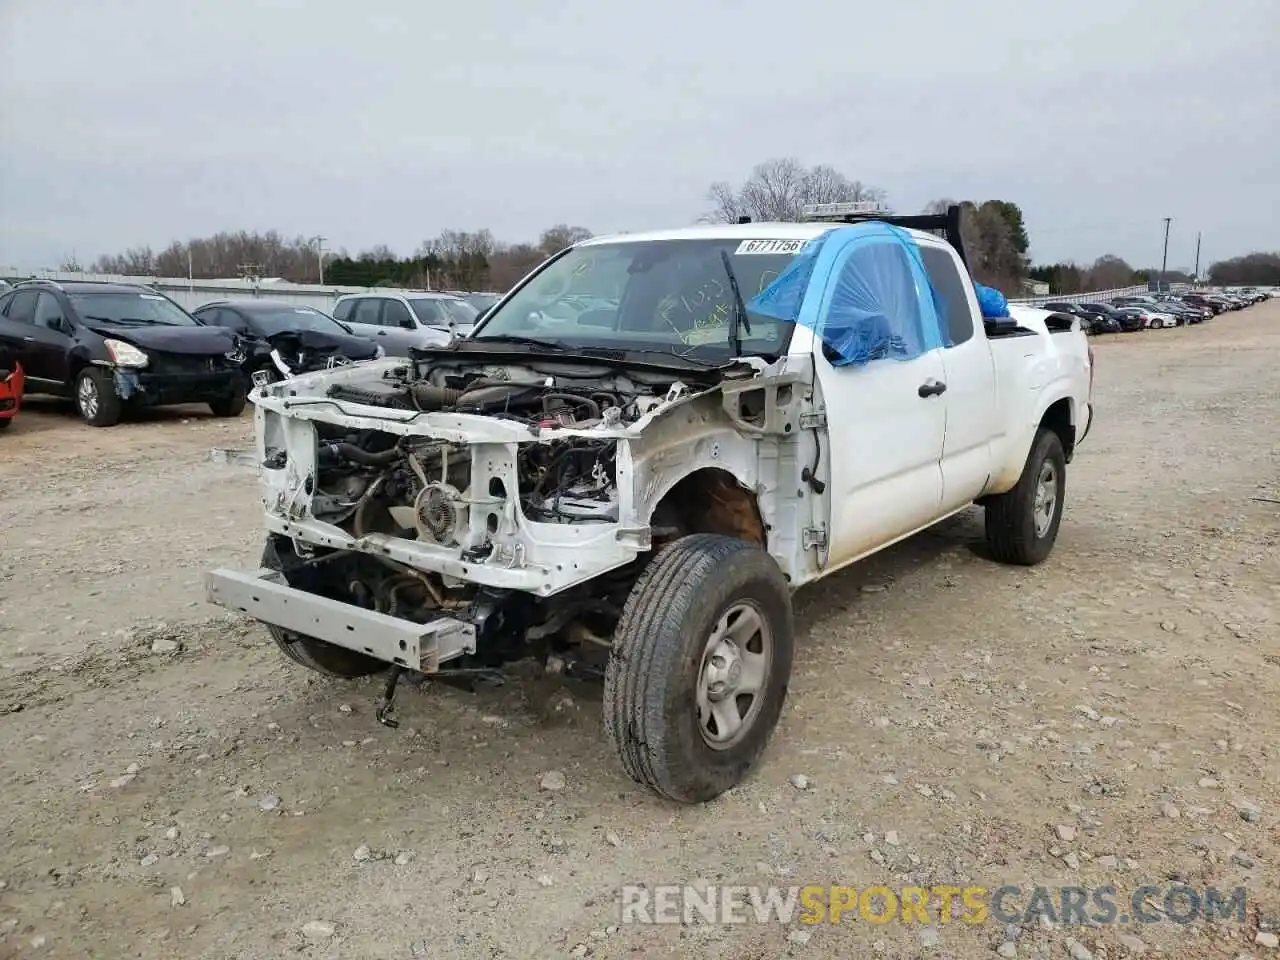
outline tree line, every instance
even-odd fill
[[[550,255],[593,234],[585,228],[561,223],[541,232],[535,243],[501,244],[487,228],[473,232],[448,229],[422,243],[411,257],[401,258],[384,244],[351,256],[345,249],[322,252],[318,245],[303,237],[287,239],[277,232],[226,232],[173,244],[158,253],[147,247],[131,248],[120,254],[101,256],[89,266],[89,272],[130,276],[185,277],[208,280],[244,277],[279,278],[299,283],[321,283],[321,269],[325,285],[504,291]],[[69,261],[62,264],[62,270],[82,271],[80,264]]]
[[[325,251],[306,237],[287,238],[277,232],[226,232],[172,244],[157,253],[148,247],[131,248],[120,254],[100,257],[89,268],[94,273],[215,279],[238,277],[277,277],[300,283],[320,283],[343,286],[505,291],[550,255],[593,234],[587,228],[561,223],[543,230],[535,242],[503,243],[487,229],[471,231],[448,229],[421,243],[410,257],[401,257],[383,244],[353,255],[344,249]],[[1029,280],[1049,283],[1051,294],[1067,294],[1142,284],[1152,277],[1153,270],[1136,269],[1115,254],[1104,254],[1087,266],[1068,262],[1034,266],[1030,256],[1030,238],[1021,208],[1014,201],[995,199],[977,201],[940,198],[926,205],[924,213],[941,213],[954,204],[961,208],[961,233],[974,279],[1014,297],[1022,295]],[[799,221],[805,204],[873,200],[888,203],[885,190],[849,177],[830,165],[806,166],[794,158],[778,158],[756,165],[742,183],[714,182],[707,190],[703,222]],[[1211,265],[1210,281],[1222,284],[1280,284],[1280,254],[1256,253]],[[1191,279],[1180,271],[1167,271],[1166,280]],[[81,266],[67,261],[61,268],[77,272]]]
[[[1258,252],[1214,263],[1209,269],[1209,278],[1213,284],[1226,286],[1246,285],[1269,286],[1280,286],[1280,252],[1264,253]]]

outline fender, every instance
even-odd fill
[[[1069,422],[1074,435],[1078,428],[1077,402],[1071,391],[1070,375],[1062,374],[1050,381],[1042,390],[1032,417],[1022,422],[1020,431],[1010,436],[1009,444],[1003,457],[1001,469],[991,479],[983,496],[1004,493],[1016,485],[1024,468],[1037,432],[1051,407],[1065,400],[1068,405]],[[1073,445],[1067,444],[1068,460]]]

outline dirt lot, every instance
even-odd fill
[[[0,957],[710,957],[963,957],[1020,956],[1120,958],[1140,950],[1172,957],[1279,956],[1265,945],[1280,913],[1280,302],[1219,318],[1202,327],[1128,335],[1097,342],[1099,421],[1069,471],[1067,510],[1055,555],[1035,570],[1000,568],[973,553],[982,522],[977,509],[799,595],[800,645],[788,708],[760,773],[719,801],[696,810],[665,805],[626,779],[606,747],[591,687],[557,691],[530,680],[472,694],[441,686],[401,691],[398,731],[374,722],[378,684],[322,681],[281,659],[262,631],[203,604],[200,573],[212,565],[253,563],[260,545],[253,473],[211,462],[209,448],[245,444],[253,421],[217,421],[195,407],[100,431],[81,426],[63,406],[33,402],[0,445]],[[767,925],[617,927],[620,884],[714,883],[1117,885],[1122,908],[1139,885],[1247,886],[1248,921],[1076,928],[1027,923]],[[541,788],[548,770],[564,774],[562,790]]]

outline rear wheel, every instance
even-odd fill
[[[1028,566],[1040,563],[1049,555],[1056,540],[1064,505],[1066,461],[1062,443],[1057,433],[1042,427],[1038,432],[1018,483],[1012,490],[991,498],[985,505],[985,531],[988,544],[995,558],[1001,562]]]
[[[0,431],[10,426],[13,419],[9,417],[0,418]]]
[[[74,396],[78,412],[86,424],[96,427],[105,427],[117,424],[122,416],[122,402],[116,392],[113,378],[102,368],[95,366],[87,366],[79,372],[74,382]]]
[[[604,718],[607,735],[630,778],[669,799],[684,803],[707,802],[740,782],[759,758],[781,714],[791,673],[794,629],[789,587],[772,557],[751,543],[723,536],[700,534],[682,538],[662,549],[646,568],[630,593],[615,635],[605,679]]]
[[[317,639],[308,635],[292,632],[267,623],[266,628],[279,649],[293,662],[327,676],[344,679],[352,679],[371,675],[386,669],[388,665],[378,660]],[[264,548],[261,565],[266,568],[282,572],[288,580],[287,563],[278,550],[275,538],[270,538]]]

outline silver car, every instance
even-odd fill
[[[460,337],[469,333],[477,319],[477,311],[460,297],[441,293],[390,292],[346,295],[336,300],[332,313],[335,318],[347,324],[357,335],[369,337],[382,346],[388,356],[407,357],[409,348],[442,345],[449,342],[452,328]]]

